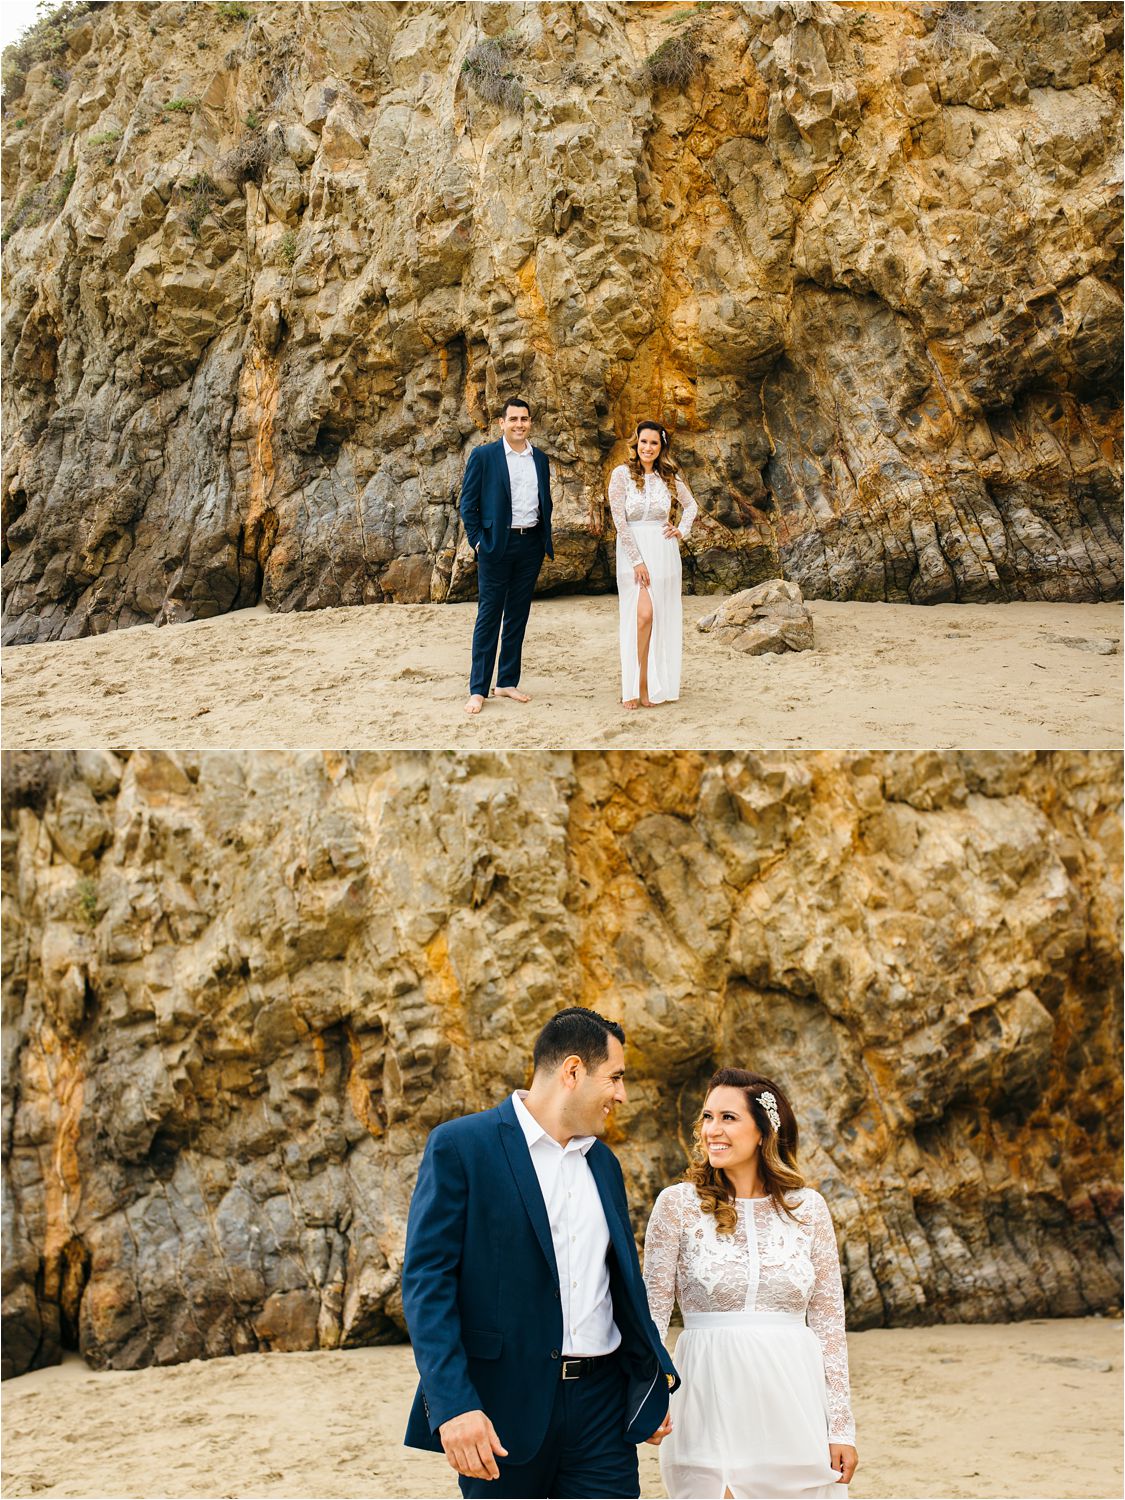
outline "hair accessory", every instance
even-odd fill
[[[780,1131],[780,1117],[775,1096],[772,1092],[766,1091],[757,1096],[758,1101],[764,1109],[775,1133]]]

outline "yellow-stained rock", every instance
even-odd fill
[[[1120,1276],[1121,756],[1108,753],[122,754],[113,758],[24,753],[6,757],[4,851],[4,1373],[16,1373],[78,1346],[94,1365],[125,1367],[261,1348],[334,1347],[403,1337],[399,1281],[407,1207],[427,1132],[442,1119],[493,1104],[527,1080],[533,1036],[557,1008],[592,1005],[626,1026],[629,1100],[612,1127],[639,1232],[658,1189],[679,1177],[704,1082],[714,1066],[735,1062],[774,1075],[791,1093],[800,1121],[804,1167],[833,1206],[852,1326],[1077,1314],[1115,1307]],[[73,842],[50,833],[89,799],[107,836]]]
[[[277,609],[469,597],[477,581],[455,504],[467,455],[514,392],[534,403],[534,437],[554,458],[556,558],[543,569],[542,588],[609,589],[614,559],[604,486],[637,419],[667,425],[702,510],[684,554],[688,589],[726,592],[784,576],[811,597],[911,601],[1117,598],[1122,586],[1121,531],[1120,6],[1113,3],[759,4],[304,4],[257,0],[247,16],[164,0],[149,8],[114,2],[77,21],[64,50],[15,71],[5,89],[4,194],[5,642],[57,639],[135,623],[200,618],[262,601]]]

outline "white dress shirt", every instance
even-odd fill
[[[619,1347],[622,1337],[614,1321],[607,1260],[610,1234],[597,1186],[585,1157],[595,1140],[594,1136],[572,1137],[565,1147],[544,1131],[523,1103],[527,1091],[517,1091],[513,1096],[514,1111],[525,1136],[547,1212],[559,1277],[564,1329],[562,1353],[565,1357],[606,1355]]]
[[[539,520],[538,481],[532,446],[526,442],[523,452],[518,452],[510,446],[506,437],[502,437],[510,484],[512,507],[512,526],[534,526]]]

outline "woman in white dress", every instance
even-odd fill
[[[610,507],[617,533],[616,568],[619,597],[619,628],[623,705],[629,709],[652,706],[679,698],[682,650],[682,574],[679,541],[689,534],[698,507],[669,452],[668,434],[660,424],[646,421],[639,423],[629,443],[629,461],[613,469],[608,490]],[[671,519],[674,498],[682,511],[676,524]]]
[[[843,1497],[857,1462],[850,1398],[841,1278],[835,1234],[822,1196],[806,1186],[796,1166],[797,1124],[781,1087],[759,1075],[728,1067],[714,1074],[694,1134],[696,1147],[686,1180],[659,1194],[646,1233],[644,1274],[652,1316],[665,1337],[674,1301],[678,1301],[685,1325],[674,1353],[683,1384],[672,1397],[669,1432],[661,1447],[662,1478],[672,1500],[690,1497]]]

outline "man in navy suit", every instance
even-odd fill
[[[528,402],[516,398],[506,401],[500,421],[501,439],[471,451],[461,490],[460,507],[467,537],[477,556],[479,604],[473,639],[470,690],[465,712],[473,716],[481,711],[491,686],[498,641],[501,649],[494,694],[526,703],[530,698],[519,690],[523,641],[534,588],[545,554],[553,558],[549,464],[547,456],[527,441],[532,419]]]
[[[602,1140],[616,1105],[625,1100],[623,1030],[591,1010],[575,1007],[556,1014],[535,1042],[533,1084],[493,1109],[442,1124],[429,1137],[410,1209],[402,1283],[403,1306],[421,1378],[404,1439],[408,1446],[445,1452],[466,1497],[636,1497],[639,1493],[637,1443],[660,1442],[671,1428],[667,1400],[679,1381],[649,1313],[619,1163]]]

